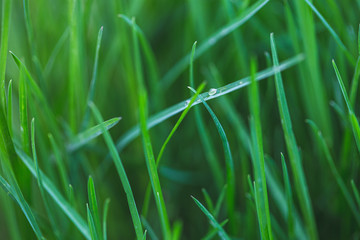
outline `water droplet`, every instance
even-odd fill
[[[239,85],[243,84],[242,80],[241,82],[240,80]]]
[[[190,101],[191,100],[186,100],[185,103],[185,107],[187,107],[189,105]]]
[[[217,90],[218,89],[212,88],[211,88],[208,93],[210,97],[211,96],[213,95],[216,94]]]

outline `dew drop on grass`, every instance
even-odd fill
[[[212,88],[211,88],[208,93],[210,97],[211,96],[213,95],[216,94],[217,90],[218,89]]]
[[[187,107],[189,105],[190,101],[191,100],[186,100],[185,103],[185,107]]]

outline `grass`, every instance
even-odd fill
[[[170,239],[359,239],[360,211],[359,175],[360,133],[358,108],[360,69],[360,0],[301,0],[287,1],[269,0],[223,1],[193,0],[160,1],[155,4],[142,0],[96,1],[72,0],[61,2],[4,0],[1,4],[0,59],[0,229],[3,239]]]

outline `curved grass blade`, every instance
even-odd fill
[[[41,176],[44,188],[57,205],[59,206],[66,216],[70,219],[83,235],[86,239],[90,239],[89,229],[86,223],[83,219],[65,199],[60,193],[50,179],[39,169],[40,174],[38,175]],[[37,177],[35,166],[30,157],[23,152],[19,147],[15,147],[16,153],[29,170],[34,177]]]
[[[304,216],[307,230],[310,238],[314,240],[318,239],[317,234],[316,224],[309,193],[304,173],[302,166],[300,154],[297,145],[294,133],[292,129],[292,125],[291,120],[284,89],[280,72],[276,70],[275,75],[275,79],[276,91],[278,103],[282,126],[284,133],[285,140],[288,151],[290,162],[295,183],[295,187],[299,200],[302,212]],[[273,62],[275,69],[279,65],[273,33],[270,36],[271,47]]]
[[[352,65],[355,65],[355,61],[354,57],[349,51],[340,39],[339,37],[333,29],[326,20],[321,14],[309,0],[304,0],[308,5],[311,9],[318,17],[332,36],[336,42],[345,54],[348,59]]]
[[[314,122],[310,120],[305,121],[310,125],[314,133],[317,137],[320,142],[324,152],[325,156],[330,167],[330,169],[339,187],[343,194],[345,199],[350,207],[351,211],[355,218],[359,226],[360,226],[360,214],[352,198],[350,193],[347,188],[341,176],[336,167],[333,159],[328,146],[320,130]]]
[[[137,239],[142,239],[143,234],[142,227],[140,219],[134,198],[129,181],[119,155],[118,154],[115,146],[108,131],[105,126],[101,124],[103,121],[102,117],[99,111],[92,101],[89,105],[96,120],[100,124],[104,139],[108,147],[123,186],[127,199],[135,231]]]
[[[108,130],[110,129],[118,123],[121,119],[121,117],[116,117],[103,122],[84,131],[79,133],[74,137],[69,141],[71,142],[67,145],[67,149],[70,153],[71,152],[78,150],[78,149],[86,144],[90,141],[102,134],[102,128],[105,127],[107,131]]]
[[[353,132],[353,133],[356,143],[359,153],[360,151],[360,128],[359,123],[353,111],[352,105],[350,101],[344,84],[339,71],[334,60],[333,59],[332,63],[338,80],[343,96],[347,106],[348,110],[349,117]]]
[[[93,222],[95,226],[95,234],[99,240],[103,239],[102,238],[101,225],[99,213],[98,206],[95,189],[94,183],[92,178],[90,175],[88,182],[88,195],[89,203],[88,208],[92,217]]]
[[[217,230],[218,230],[218,234],[221,239],[226,240],[230,240],[230,238],[219,223],[216,220],[213,216],[195,197],[191,196],[191,197],[195,202],[196,204],[200,209],[206,216],[209,220],[211,225]]]
[[[245,10],[243,14],[230,23],[220,29],[215,33],[209,37],[205,40],[203,42],[198,48],[196,55],[193,58],[196,59],[206,52],[209,49],[217,43],[217,42],[231,33],[242,25],[252,17],[270,1],[268,0],[260,0],[255,3],[250,7],[246,10]],[[164,89],[168,88],[179,75],[187,68],[191,54],[191,53],[184,57],[171,69],[166,73],[161,81],[161,85]]]
[[[108,212],[110,201],[110,200],[108,197],[105,201],[104,205],[102,226],[103,228],[103,239],[106,240],[107,240],[107,218]]]
[[[59,240],[60,238],[60,232],[55,221],[54,217],[53,212],[50,207],[47,197],[44,190],[43,183],[40,172],[37,156],[35,144],[35,119],[33,118],[31,122],[31,140],[32,154],[34,162],[36,173],[36,177],[42,200],[43,200],[46,212],[49,218],[50,223],[55,235]]]
[[[97,78],[98,60],[99,56],[99,52],[101,44],[102,37],[103,31],[103,26],[99,29],[98,34],[96,46],[95,57],[93,69],[91,82],[90,84],[89,91],[87,99],[87,103],[92,102],[94,98],[95,93],[95,89]],[[83,128],[87,127],[89,123],[90,111],[89,107],[87,105],[84,116],[82,127]]]
[[[1,27],[1,37],[0,56],[0,98],[1,102],[0,103],[3,107],[3,109],[6,109],[5,102],[6,104],[5,87],[5,75],[7,58],[8,48],[8,38],[9,32],[10,18],[12,6],[12,0],[3,0],[2,2]]]
[[[187,114],[190,109],[192,105],[195,101],[197,97],[203,89],[205,85],[203,82],[198,88],[195,95],[193,96],[188,104],[188,105],[182,113],[178,120],[171,131],[163,144],[156,160],[156,165],[158,169],[159,165],[159,164],[164,151],[168,143],[183,120]],[[149,183],[146,189],[144,201],[142,211],[142,216],[146,217],[147,215],[148,210],[150,201],[150,196],[151,192],[150,185]]]
[[[234,165],[231,152],[229,143],[225,132],[220,122],[210,107],[199,94],[200,99],[211,116],[214,122],[221,139],[224,151],[225,156],[226,172],[227,194],[227,210],[229,217],[230,222],[233,224],[235,219],[234,213],[235,209],[235,176]],[[195,91],[193,88],[189,87],[189,89],[195,93]]]
[[[255,178],[254,187],[259,221],[259,224],[262,228],[262,232],[265,239],[273,239],[270,217],[270,213],[269,206],[265,170],[265,165],[263,145],[262,130],[261,124],[260,109],[260,102],[258,89],[257,84],[255,80],[256,69],[256,65],[255,60],[251,60],[251,82],[249,104],[250,102],[250,111],[253,117],[251,126],[252,138],[252,155],[254,162]],[[255,183],[259,183],[256,186]],[[256,195],[258,192],[259,196]],[[255,187],[257,186],[257,190]]]

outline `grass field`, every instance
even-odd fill
[[[138,239],[167,240],[190,239],[355,239],[360,239],[360,127],[359,123],[360,31],[360,0],[160,0],[156,1],[134,0],[69,0],[65,1],[25,0],[1,0],[0,78],[0,186],[0,239]]]

